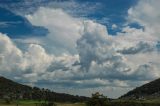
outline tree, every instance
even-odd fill
[[[92,96],[90,100],[86,103],[87,105],[88,106],[107,106],[107,105],[109,101],[107,97],[102,94],[101,94],[98,92],[94,93],[96,94],[92,94]]]

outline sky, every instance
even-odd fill
[[[159,8],[160,0],[31,0],[0,0],[0,75],[11,79],[20,83],[32,86],[37,86],[41,88],[48,88],[56,92],[61,92],[75,95],[90,96],[92,93],[97,92],[103,93],[104,95],[112,98],[116,98],[141,85],[160,77],[160,34],[159,30],[160,16]]]

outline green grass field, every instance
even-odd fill
[[[157,99],[149,100],[142,100],[144,101],[136,100],[115,100],[109,103],[110,105],[108,106],[114,106],[112,105],[117,106],[131,106],[127,104],[134,104],[134,106],[160,106],[160,100],[158,97]],[[25,100],[20,100],[22,101],[18,101],[18,106],[36,106],[36,103],[41,103],[45,101],[39,102],[40,101]],[[86,106],[85,103],[54,103],[58,106]],[[15,101],[9,104],[5,104],[5,103],[4,101],[0,101],[0,106],[17,106],[16,104],[17,102]]]
[[[85,104],[83,103],[57,103],[57,106],[85,106]]]
[[[85,106],[85,104],[80,104],[82,103],[76,104],[72,104],[68,103],[64,104],[66,103],[58,103],[57,106]],[[34,104],[27,104],[29,105],[24,104],[21,104],[17,106],[37,106]],[[8,105],[4,104],[0,104],[0,106],[16,106],[16,104],[12,104]]]
[[[17,106],[16,103],[18,103],[18,106],[36,106],[37,103],[41,103],[45,101],[38,102],[40,101],[25,100],[20,100],[22,101],[17,101],[19,102],[15,101],[9,104],[7,104],[3,101],[0,101],[0,106]],[[54,103],[58,106],[85,106],[85,103]]]
[[[85,106],[85,104],[83,103],[57,103],[56,102],[57,106]],[[20,104],[17,106],[36,106],[36,104]],[[0,104],[0,106],[16,106],[16,104],[7,104],[9,105],[4,104]]]

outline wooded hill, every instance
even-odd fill
[[[20,84],[6,78],[0,76],[0,99],[6,98],[17,99],[35,100],[45,100],[57,102],[83,102],[88,100],[89,98],[81,96],[74,96],[69,94],[61,93],[57,93],[52,91],[48,89],[41,89],[37,87],[32,87],[25,85]]]
[[[158,79],[153,81],[149,83],[143,85],[134,89],[131,91],[130,91],[126,94],[120,97],[121,98],[156,98],[160,97],[160,78]]]

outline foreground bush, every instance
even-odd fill
[[[107,106],[109,101],[108,101],[107,97],[102,95],[101,93],[100,95],[98,91],[97,93],[93,94],[92,95],[91,99],[85,104],[88,106]]]

